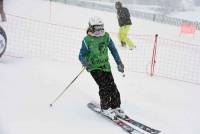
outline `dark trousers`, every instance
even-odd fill
[[[91,74],[94,79],[98,85],[99,87],[99,91],[100,101],[101,109],[115,108],[120,107],[121,102],[120,98],[120,94],[115,83],[111,72],[105,72],[101,70],[93,70],[95,71],[91,71]]]

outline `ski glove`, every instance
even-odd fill
[[[124,66],[122,62],[119,62],[117,66],[118,67],[118,71],[122,73],[124,72]]]

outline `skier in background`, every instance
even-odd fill
[[[115,7],[117,11],[117,15],[119,26],[120,26],[119,33],[118,37],[120,42],[121,42],[121,46],[124,47],[127,45],[128,45],[128,46],[131,51],[134,47],[135,49],[134,42],[130,39],[128,37],[128,33],[132,24],[130,17],[130,15],[129,10],[125,7],[123,7],[121,1],[120,3],[119,1],[115,3]]]
[[[104,31],[104,24],[100,17],[91,17],[89,20],[89,26],[87,30],[87,34],[84,38],[82,42],[82,46],[80,50],[79,57],[79,59],[82,64],[92,76],[94,80],[95,80],[99,87],[100,104],[102,113],[107,116],[108,116],[113,119],[114,119],[115,115],[123,117],[125,117],[125,115],[123,111],[120,107],[121,102],[120,98],[120,94],[114,81],[114,79],[111,71],[111,67],[109,62],[108,51],[108,47],[114,59],[117,64],[118,68],[118,71],[123,73],[124,71],[124,65],[123,65],[117,50],[111,38],[108,33]]]
[[[0,9],[1,19],[2,21],[6,21],[6,17],[3,7],[3,0],[0,0]]]

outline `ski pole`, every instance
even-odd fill
[[[85,69],[85,66],[80,72],[71,82],[72,83],[68,83],[70,84],[60,93],[50,105],[51,108],[55,102],[60,98],[71,85],[80,75]]]

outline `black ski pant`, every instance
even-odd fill
[[[106,109],[110,108],[114,109],[115,108],[120,107],[121,102],[120,98],[120,94],[114,81],[114,79],[111,72],[106,72],[102,70],[95,70],[90,72],[92,76],[98,85],[99,87],[99,91],[100,101],[101,109],[107,110]]]

